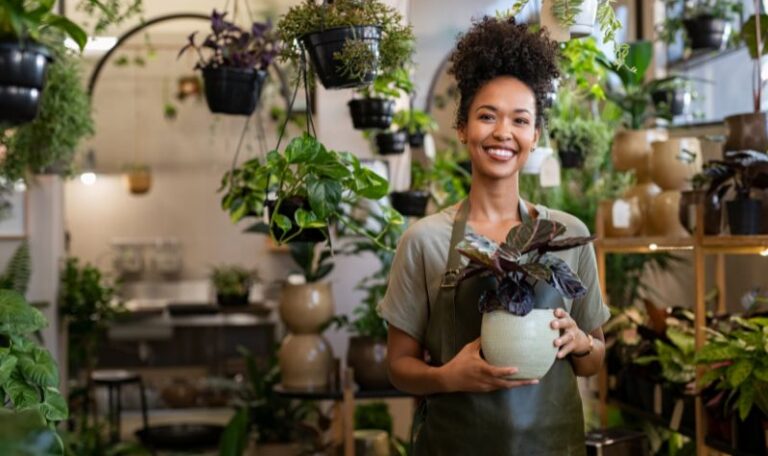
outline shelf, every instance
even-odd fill
[[[722,235],[720,236],[706,236],[702,238],[702,247],[708,253],[722,253],[745,254],[760,254],[764,252],[768,253],[768,235],[748,235],[742,236]]]
[[[615,399],[611,397],[609,403],[628,413],[652,422],[659,426],[670,429],[668,420],[666,420],[661,416],[647,411]],[[680,428],[675,431],[688,437],[695,440],[695,430],[680,425]]]
[[[607,253],[650,253],[673,250],[692,250],[694,242],[693,238],[644,237],[629,237],[625,238],[617,237],[605,237],[597,241],[597,246]]]
[[[343,400],[343,390],[333,390],[329,389],[310,391],[304,391],[287,389],[280,385],[276,385],[272,390],[279,395],[287,398],[311,400]],[[395,389],[388,389],[384,390],[354,390],[354,397],[357,399],[375,399],[412,397],[412,395]]]
[[[722,50],[710,50],[694,51],[690,57],[677,60],[668,63],[667,68],[668,71],[686,71],[721,58],[721,57],[733,54],[744,48],[743,44],[738,46]]]

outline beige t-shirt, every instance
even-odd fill
[[[425,340],[429,304],[435,302],[446,267],[453,223],[458,207],[453,206],[438,213],[420,219],[407,229],[398,244],[390,274],[386,294],[378,306],[379,313],[388,323],[402,330],[423,345]],[[610,312],[603,302],[598,279],[594,248],[590,243],[570,250],[549,253],[563,259],[579,277],[587,289],[587,293],[582,297],[574,300],[564,298],[565,308],[583,331],[591,332],[604,324],[610,316]],[[561,237],[588,236],[589,231],[582,221],[567,213],[536,205],[538,217],[562,223],[567,229]],[[462,267],[469,260],[462,256]],[[468,224],[467,231],[472,233],[472,229]]]

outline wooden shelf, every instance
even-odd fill
[[[743,254],[761,254],[764,252],[768,255],[768,235],[740,236],[726,235],[720,236],[706,236],[702,237],[701,245],[706,253],[720,253]]]
[[[653,253],[662,251],[677,250],[692,250],[694,246],[694,239],[690,237],[686,238],[646,237],[629,237],[625,238],[617,237],[605,237],[597,241],[597,246],[606,253]]]

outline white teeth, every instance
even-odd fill
[[[485,150],[492,156],[505,159],[510,158],[514,155],[512,151],[506,149],[502,149],[490,148]]]

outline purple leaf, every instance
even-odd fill
[[[582,237],[572,237],[559,240],[554,240],[546,244],[539,246],[538,251],[542,253],[568,250],[572,248],[587,244],[595,240],[597,236]]]
[[[540,263],[527,263],[520,266],[523,271],[528,275],[538,280],[545,281],[545,282],[549,281],[552,275],[551,269],[545,265]]]
[[[214,34],[217,35],[221,34],[226,28],[226,22],[223,20],[227,13],[225,12],[220,14],[214,9],[211,16],[211,28]]]
[[[510,231],[507,237],[506,242],[513,248],[524,254],[532,250],[537,249],[540,245],[545,244],[553,240],[558,236],[565,232],[565,226],[557,222],[544,219],[538,219],[534,221],[526,221],[515,227]]]
[[[552,275],[548,283],[564,296],[571,299],[579,298],[585,295],[587,290],[575,272],[573,272],[566,262],[556,256],[546,254],[541,257],[541,263],[545,265],[552,271]]]
[[[499,247],[495,242],[482,236],[471,233],[466,235],[462,241],[457,244],[456,249],[463,255],[473,261],[481,264],[491,269],[495,269],[496,263],[494,258]]]
[[[496,290],[486,290],[481,296],[478,302],[480,312],[489,312],[495,310],[505,310],[517,316],[525,316],[533,309],[534,303],[534,289],[527,281],[523,280],[518,281],[510,279],[504,279]]]

